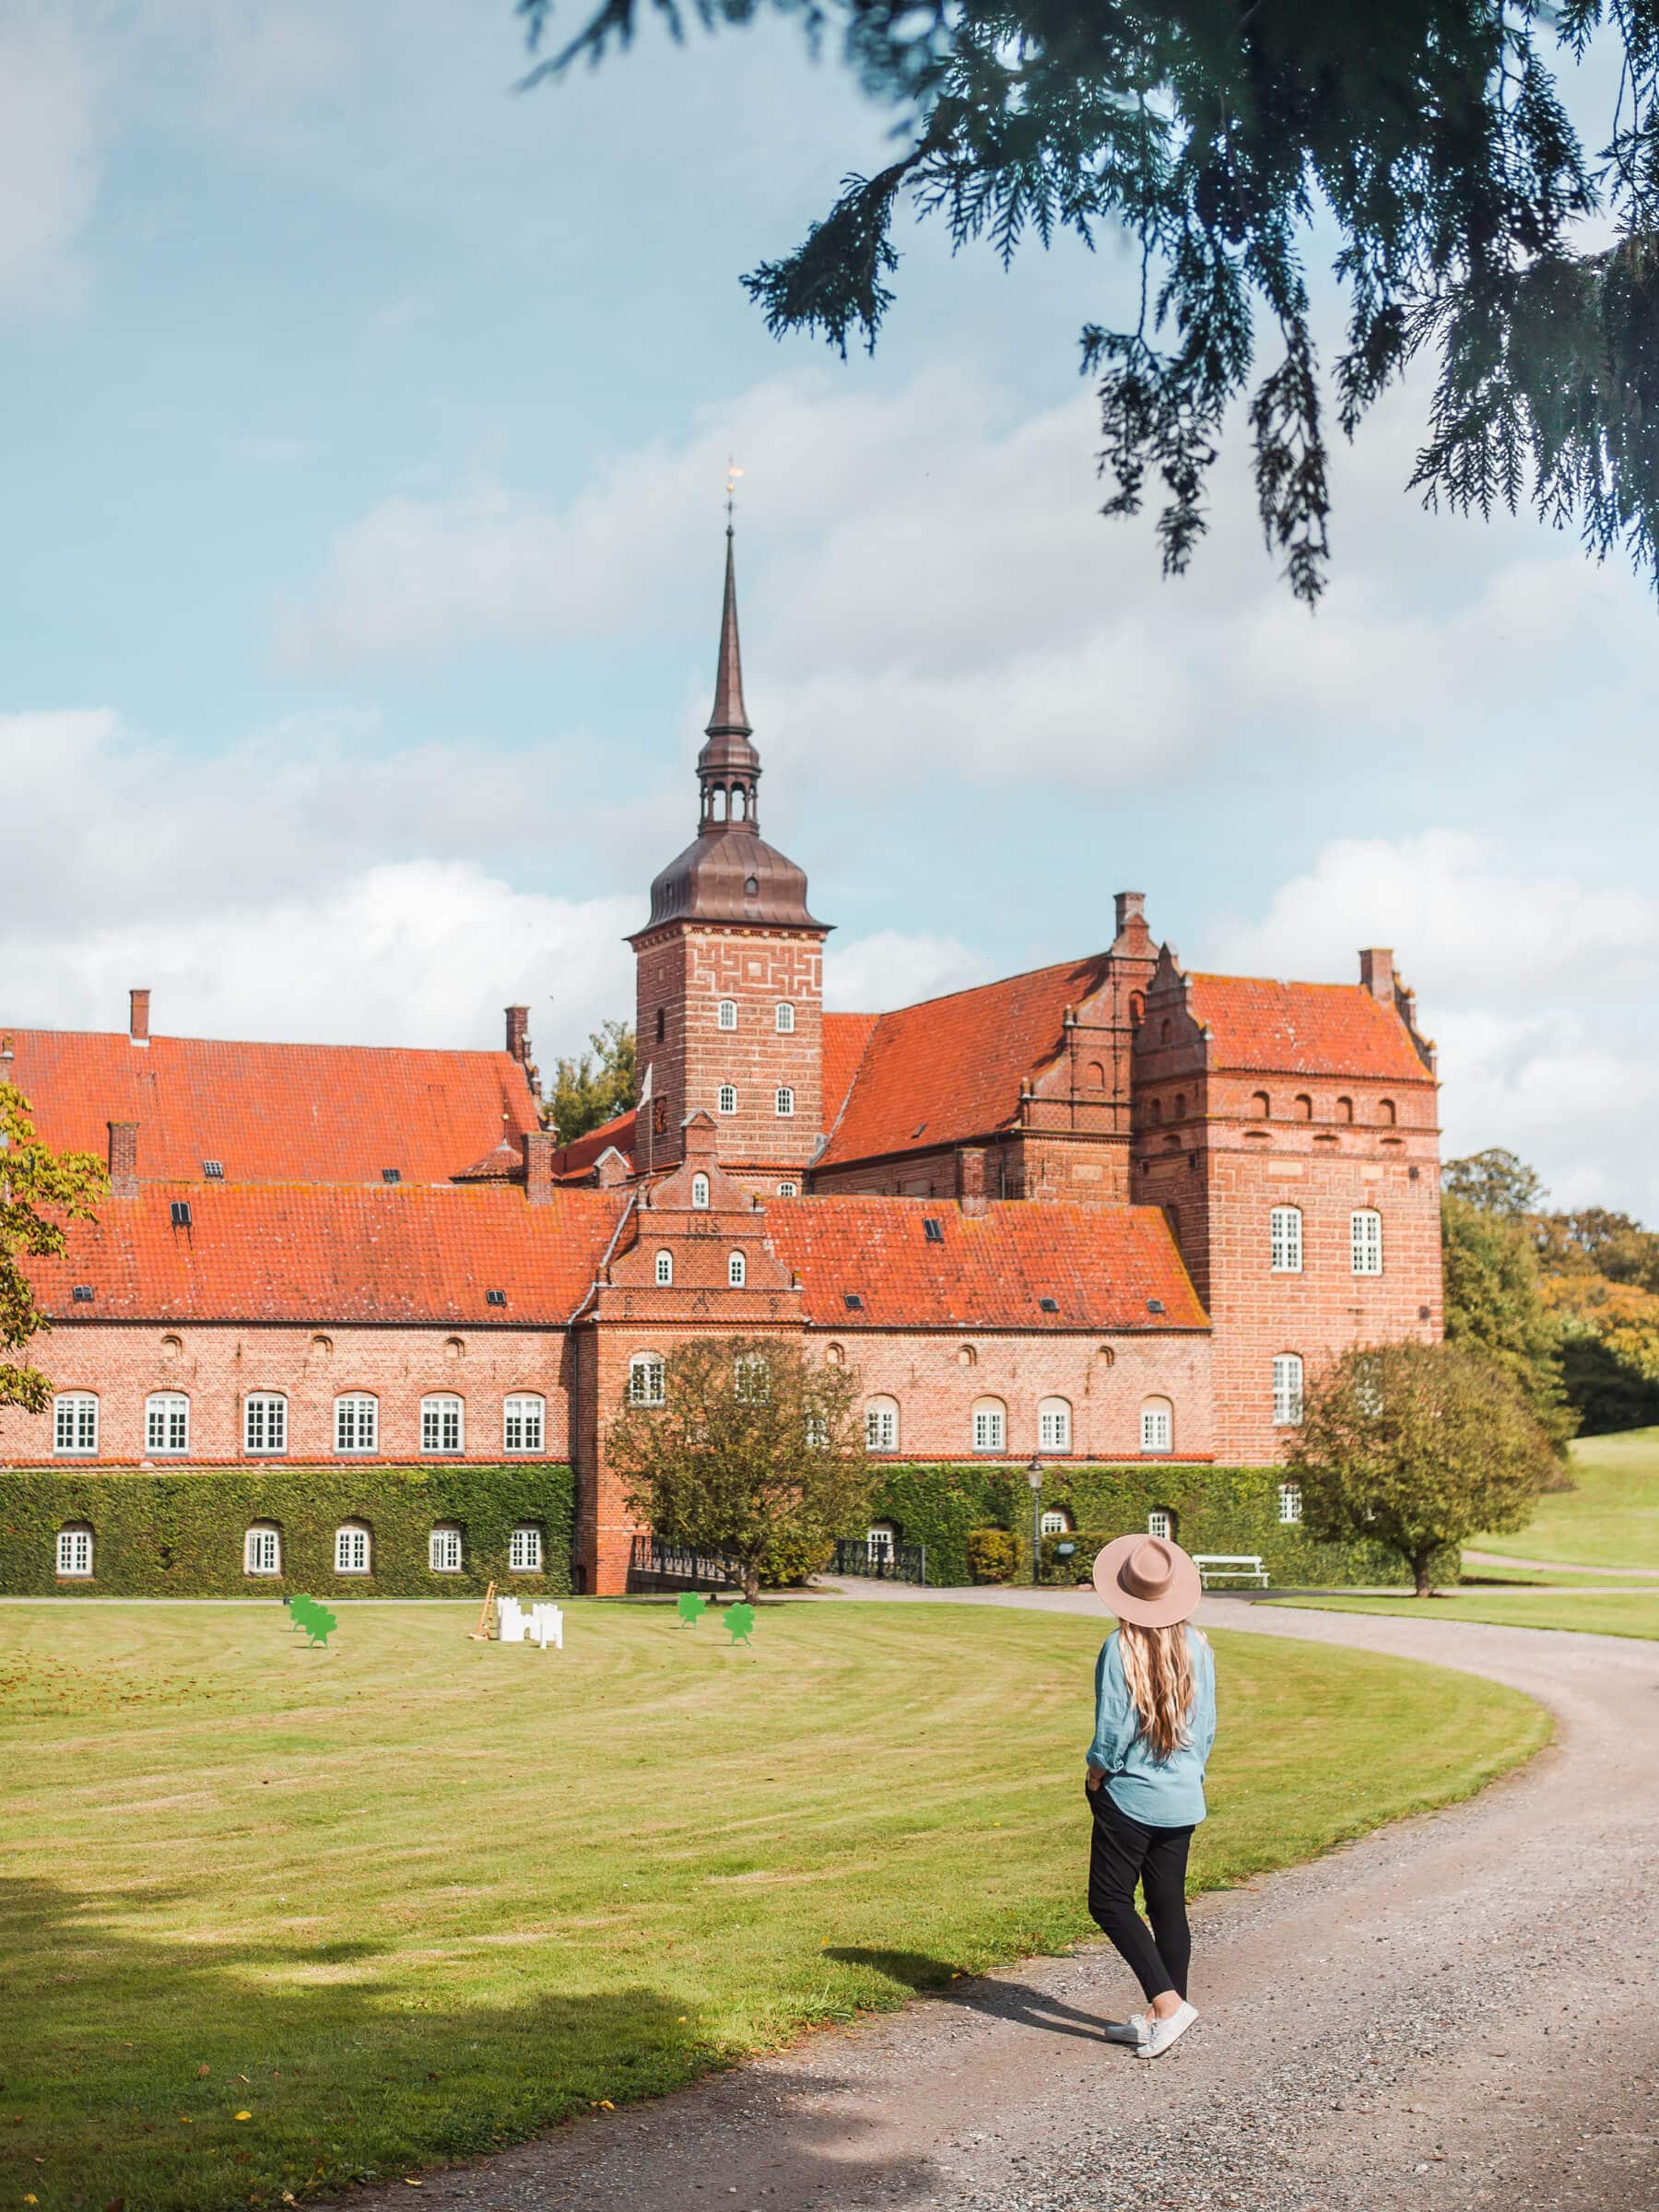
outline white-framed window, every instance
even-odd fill
[[[288,1403],[284,1395],[275,1393],[259,1392],[250,1394],[243,1403],[243,1444],[245,1453],[256,1454],[276,1454],[287,1453],[288,1445]]]
[[[1041,1451],[1068,1453],[1072,1447],[1072,1407],[1067,1400],[1051,1395],[1039,1402],[1039,1443]]]
[[[503,1449],[510,1453],[525,1453],[543,1452],[546,1430],[545,1399],[538,1394],[519,1393],[506,1396],[503,1406]]]
[[[723,999],[719,1002],[717,1019],[719,1030],[725,1031],[735,1031],[738,1025],[738,1011],[736,1002],[729,999]]]
[[[93,1574],[94,1541],[92,1529],[85,1524],[67,1524],[57,1532],[55,1552],[57,1575],[63,1577],[90,1578]]]
[[[798,1195],[799,1184],[792,1181],[783,1181],[777,1185],[777,1194],[782,1197],[794,1197]]]
[[[53,1418],[53,1450],[60,1454],[89,1454],[97,1452],[99,1434],[99,1398],[89,1392],[61,1393],[54,1398]]]
[[[1043,1535],[1061,1535],[1070,1533],[1072,1525],[1071,1517],[1065,1509],[1051,1508],[1043,1510],[1040,1518],[1040,1534]]]
[[[420,1403],[420,1447],[423,1453],[460,1453],[464,1443],[464,1403],[458,1395],[445,1394],[424,1396]]]
[[[673,1256],[670,1251],[663,1250],[656,1253],[654,1265],[654,1280],[657,1287],[668,1287],[672,1285],[674,1273]]]
[[[1167,1453],[1172,1449],[1172,1408],[1169,1400],[1160,1398],[1147,1398],[1142,1404],[1140,1417],[1140,1448],[1143,1453]]]
[[[378,1401],[372,1394],[359,1392],[343,1394],[335,1401],[335,1448],[337,1453],[371,1453],[378,1447]]]
[[[1147,1535],[1163,1542],[1173,1542],[1175,1538],[1176,1515],[1171,1509],[1154,1509],[1147,1513]]]
[[[1350,1235],[1352,1273],[1362,1276],[1380,1276],[1382,1272],[1382,1222],[1381,1214],[1372,1207],[1354,1210],[1350,1217]]]
[[[869,1524],[866,1536],[866,1552],[871,1564],[891,1559],[897,1541],[897,1529],[894,1524],[883,1521]]]
[[[805,1421],[806,1441],[809,1448],[820,1450],[828,1448],[830,1441],[830,1425],[827,1418],[821,1411],[807,1411]]]
[[[1294,1481],[1284,1481],[1277,1488],[1277,1516],[1281,1524],[1300,1524],[1302,1518],[1302,1494],[1300,1483]]]
[[[631,1356],[629,1367],[629,1399],[631,1404],[659,1407],[665,1403],[665,1361],[662,1355],[653,1352],[641,1352]]]
[[[730,1253],[728,1257],[728,1287],[745,1287],[747,1277],[746,1255],[740,1251]]]
[[[540,1526],[535,1524],[522,1524],[515,1526],[511,1534],[509,1565],[510,1571],[517,1572],[540,1572],[543,1565],[543,1535]]]
[[[371,1535],[367,1525],[359,1522],[348,1522],[336,1528],[335,1553],[335,1571],[341,1574],[366,1574],[371,1571]]]
[[[710,1183],[707,1175],[700,1172],[693,1176],[691,1186],[691,1204],[693,1208],[699,1210],[708,1210],[711,1200]]]
[[[429,1566],[431,1571],[441,1573],[458,1573],[462,1571],[463,1558],[462,1530],[456,1524],[440,1524],[432,1527],[429,1536]]]
[[[255,1523],[246,1530],[244,1537],[244,1572],[250,1575],[273,1576],[281,1573],[281,1540],[279,1529],[274,1524]]]
[[[149,1395],[146,1402],[145,1437],[147,1453],[153,1454],[183,1455],[188,1450],[190,1400],[185,1394],[177,1393],[159,1393]]]
[[[1302,1271],[1302,1216],[1300,1208],[1293,1206],[1277,1206],[1270,1210],[1270,1268],[1272,1272],[1299,1273]]]
[[[1006,1407],[1001,1400],[988,1397],[977,1400],[971,1410],[971,1427],[972,1447],[976,1452],[1000,1452],[1006,1449]]]
[[[793,1117],[794,1111],[794,1092],[792,1087],[779,1086],[775,1095],[775,1110],[778,1116],[783,1118]]]
[[[737,1093],[735,1086],[726,1083],[719,1086],[717,1093],[717,1110],[723,1115],[734,1115],[737,1110]]]
[[[900,1409],[896,1400],[887,1395],[877,1395],[867,1402],[865,1411],[865,1447],[872,1452],[891,1453],[898,1450],[900,1431]]]
[[[766,1355],[758,1353],[742,1356],[735,1363],[735,1395],[741,1402],[759,1404],[767,1402],[770,1396],[771,1371]]]
[[[1369,1418],[1377,1418],[1383,1410],[1383,1395],[1381,1372],[1375,1358],[1368,1355],[1356,1361],[1353,1376],[1353,1396],[1357,1409]]]
[[[777,1002],[775,1012],[775,1026],[777,1033],[785,1034],[793,1033],[795,1028],[795,1010],[792,1002]]]
[[[1299,1426],[1302,1420],[1303,1361],[1299,1355],[1288,1353],[1275,1356],[1272,1368],[1273,1419],[1276,1426]]]

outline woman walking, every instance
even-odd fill
[[[1166,2053],[1198,2018],[1187,1996],[1190,1938],[1185,1906],[1185,1872],[1193,1828],[1206,1817],[1203,1778],[1216,1726],[1214,1660],[1206,1638],[1188,1623],[1202,1593],[1201,1577],[1191,1557],[1171,1542],[1135,1534],[1116,1540],[1097,1555],[1093,1573],[1096,1591],[1121,1624],[1101,1648],[1096,1666],[1096,1728],[1088,1754],[1087,1789],[1092,1818],[1088,1911],[1136,1975],[1147,2002],[1146,2012],[1107,2028],[1108,2039],[1132,2044],[1142,2059]],[[1135,1908],[1136,1883],[1142,1887],[1150,1931]]]

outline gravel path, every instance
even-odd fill
[[[846,2212],[882,2206],[928,2212],[1659,2212],[1659,1969],[1653,1900],[1659,1891],[1659,1645],[1547,1631],[1277,1609],[1210,1596],[1201,1616],[1209,1625],[1418,1656],[1511,1683],[1540,1698],[1559,1717],[1558,1745],[1469,1805],[1386,1829],[1326,1858],[1196,1903],[1194,1997],[1204,2018],[1174,2053],[1150,2066],[1100,2041],[1100,2021],[1124,2014],[1133,1991],[1115,1955],[1103,1947],[1023,1964],[845,2030],[833,2030],[653,2104],[584,2122],[481,2164],[426,2178],[424,2211],[526,2212],[729,2206],[736,2212]],[[1097,1610],[1090,1593],[984,1591],[969,1601]],[[397,2186],[353,2194],[358,2210],[415,2202]],[[868,1584],[862,1594],[889,1602],[963,1602]]]
[[[1465,1548],[1461,1555],[1463,1561],[1471,1564],[1569,1574],[1618,1577],[1622,1580],[1649,1579],[1659,1581],[1659,1568],[1638,1566],[1619,1568],[1576,1563],[1526,1559],[1511,1555]]]

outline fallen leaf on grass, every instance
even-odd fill
[[[236,2122],[245,2122],[251,2120],[252,2115],[250,2111],[240,2111],[234,2115]]]
[[[199,2079],[209,2076],[210,2068],[207,2063],[203,2062],[198,2064],[196,2070],[196,2075]]]

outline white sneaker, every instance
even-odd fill
[[[1198,2015],[1190,2003],[1182,2000],[1177,2011],[1165,2018],[1154,2018],[1150,2023],[1150,2032],[1139,2045],[1135,2055],[1142,2059],[1152,2059],[1166,2053],[1197,2019]]]
[[[1122,2022],[1107,2022],[1103,2030],[1104,2039],[1112,2042],[1138,2047],[1146,2042],[1150,2033],[1147,2016],[1137,2014]]]

